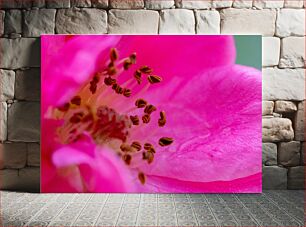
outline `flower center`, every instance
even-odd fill
[[[166,126],[166,115],[164,111],[159,111],[159,117],[158,122],[151,122],[151,115],[157,113],[157,108],[152,104],[141,98],[136,99],[134,109],[140,109],[142,114],[119,113],[109,104],[114,103],[119,99],[132,98],[132,88],[126,85],[132,84],[139,85],[144,82],[143,77],[147,77],[147,86],[140,92],[145,92],[148,86],[160,83],[163,79],[159,76],[153,75],[153,69],[148,66],[141,66],[134,71],[133,76],[123,84],[118,84],[118,77],[122,72],[130,70],[132,66],[136,64],[136,53],[132,53],[129,57],[120,60],[118,52],[114,47],[110,51],[109,61],[106,64],[103,70],[95,73],[86,84],[83,85],[78,93],[66,104],[53,110],[54,115],[58,119],[63,119],[64,123],[58,130],[58,137],[61,143],[68,144],[77,141],[84,132],[89,133],[97,145],[107,145],[113,148],[127,166],[139,161],[139,153],[143,162],[150,164],[154,161],[154,157],[156,150],[152,144],[145,141],[137,141],[127,142],[130,135],[131,130],[136,130],[144,124],[156,124],[157,128]],[[172,144],[173,139],[169,137],[162,137],[155,143],[162,147]],[[146,180],[145,174],[138,168],[138,179],[143,185]]]

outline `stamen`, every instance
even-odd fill
[[[110,75],[111,76],[116,74],[117,73],[117,69],[114,63],[115,62],[111,62],[108,66],[107,71],[109,76]]]
[[[143,172],[139,172],[138,174],[138,178],[142,184],[145,184],[146,178]]]
[[[130,59],[132,63],[132,64],[136,64],[136,53],[132,53],[129,58],[130,58]]]
[[[123,94],[123,88],[118,85],[115,90],[116,93],[119,94]]]
[[[146,101],[143,99],[137,99],[135,103],[135,105],[139,108],[143,108],[147,105],[147,101]]]
[[[149,77],[148,75],[148,81],[152,84],[158,83],[162,81],[162,78],[158,76],[154,75],[150,75]]]
[[[116,48],[111,48],[110,53],[110,58],[112,62],[116,61],[119,57],[119,56],[118,52]]]
[[[133,125],[139,125],[139,118],[136,114],[135,116],[130,116],[130,120],[131,120]]]
[[[90,90],[92,94],[96,94],[95,93],[97,89],[97,83],[96,83],[92,81],[90,82],[90,86],[89,90]]]
[[[161,111],[160,114],[160,119],[158,120],[158,124],[161,128],[162,127],[166,124],[166,116],[164,111]]]
[[[146,66],[141,66],[143,67],[139,68],[139,71],[142,73],[147,74],[151,74],[153,71],[150,67]]]
[[[130,97],[131,95],[131,90],[129,89],[124,88],[123,91],[123,95],[126,97]]]
[[[74,99],[71,100],[71,103],[77,105],[78,107],[81,103],[81,97],[80,96],[76,96],[72,98]]]
[[[167,146],[173,143],[173,139],[169,137],[163,137],[159,139],[159,145],[162,146]]]
[[[145,143],[144,145],[144,149],[147,150],[148,150],[153,147],[153,145],[149,143]]]
[[[105,85],[110,86],[114,85],[115,83],[116,85],[116,79],[114,79],[110,77],[106,77],[104,80]]]
[[[156,107],[150,104],[151,105],[147,105],[144,110],[145,113],[150,114],[155,111],[157,110]]]
[[[122,157],[123,161],[128,165],[130,165],[132,160],[132,156],[128,154],[124,154]]]
[[[133,143],[132,141],[131,147],[135,148],[138,152],[139,151],[141,150],[141,144],[139,142],[135,141]]]
[[[136,79],[138,84],[142,83],[141,82],[141,72],[138,70],[136,70],[134,74],[134,78]]]
[[[126,152],[132,151],[131,150],[131,146],[125,143],[123,143],[123,145],[122,143],[120,147],[121,151]]]
[[[79,123],[80,122],[83,115],[83,113],[79,112],[80,113],[76,113],[69,119],[70,123],[74,123],[72,124]]]
[[[133,62],[129,59],[126,59],[123,64],[123,68],[126,70],[127,70],[131,67],[132,63]]]
[[[67,104],[62,105],[64,106],[58,107],[58,111],[59,110],[63,112],[69,111],[68,110],[70,106],[70,103],[65,103]]]
[[[152,152],[148,151],[149,152],[144,152],[142,153],[143,157],[143,160],[147,160],[149,165],[150,164],[153,162],[154,158],[154,154]]]
[[[93,77],[92,81],[95,83],[98,83],[100,80],[100,74],[98,73]]]
[[[148,124],[150,122],[150,118],[151,119],[149,114],[146,114],[142,117],[143,123]]]

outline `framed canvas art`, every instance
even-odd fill
[[[41,131],[41,192],[140,193],[260,193],[262,189],[262,157],[261,140],[262,120],[261,41],[261,36],[199,35],[42,35],[41,40],[42,80]]]

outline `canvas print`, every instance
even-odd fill
[[[261,149],[261,98],[262,86],[260,69],[261,59],[250,60],[251,66],[240,64],[246,59],[254,57],[261,50],[260,37],[241,48],[241,37],[245,41],[251,40],[253,36],[239,37],[226,35],[54,35],[42,35],[41,40],[42,95],[41,116],[41,192],[130,193],[261,193],[261,168],[262,164]]]

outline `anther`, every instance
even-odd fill
[[[156,111],[156,107],[150,104],[151,105],[147,105],[144,110],[145,113],[150,114],[155,111]]]
[[[128,70],[132,64],[132,61],[130,59],[126,59],[123,64],[123,68],[126,70]]]
[[[64,106],[58,107],[58,111],[59,110],[63,112],[69,111],[68,110],[70,106],[70,103],[65,103],[67,104],[62,105]]]
[[[159,145],[162,146],[167,146],[173,143],[173,139],[169,137],[163,137],[159,139]]]
[[[138,70],[136,70],[134,74],[134,78],[136,79],[138,84],[142,83],[141,82],[141,72]]]
[[[160,114],[160,119],[158,120],[158,124],[161,128],[162,127],[166,124],[166,116],[164,111],[161,111]]]
[[[131,149],[130,145],[129,145],[125,143],[123,143],[123,145],[122,143],[120,147],[121,151],[126,152],[132,151],[131,150]]]
[[[148,75],[148,81],[152,84],[158,83],[162,81],[162,78],[158,76],[154,75],[150,75],[149,77]]]
[[[109,63],[107,70],[108,75],[110,75],[111,76],[116,74],[117,73],[117,69],[114,63],[115,62],[110,62],[112,63]]]
[[[153,147],[153,145],[149,143],[145,143],[144,145],[144,149],[147,150],[148,150]]]
[[[133,125],[139,125],[139,118],[136,114],[135,116],[130,116],[130,119]]]
[[[130,97],[131,95],[131,90],[129,89],[124,88],[123,91],[123,95],[126,97]]]
[[[150,122],[150,118],[151,119],[149,114],[145,114],[142,118],[144,124],[145,123],[146,124]]]
[[[129,58],[130,58],[130,59],[132,63],[132,64],[136,64],[136,53],[132,53]]]
[[[123,94],[123,88],[118,85],[115,90],[116,93],[119,94]]]
[[[110,53],[110,58],[112,62],[117,60],[119,57],[118,51],[114,48],[111,48]]]
[[[93,77],[92,81],[95,83],[98,83],[100,80],[99,74],[98,73]]]
[[[137,99],[135,103],[135,105],[139,108],[143,108],[147,105],[147,101],[146,101],[143,99]]]
[[[138,175],[138,179],[140,180],[141,184],[145,184],[146,178],[143,172],[139,172]]]
[[[131,147],[135,148],[138,152],[139,151],[141,150],[141,144],[139,142],[135,141],[133,143],[132,141]]]
[[[106,77],[104,80],[105,85],[110,86],[114,85],[116,83],[116,79],[114,79],[110,77]]]
[[[141,66],[143,67],[139,68],[139,71],[142,73],[147,74],[151,74],[153,70],[149,67],[147,66]]]
[[[90,88],[89,89],[93,95],[96,91],[97,89],[97,84],[92,82],[90,82]]]
[[[80,113],[76,113],[69,119],[70,123],[79,123],[80,122],[83,115]]]
[[[132,156],[128,154],[124,154],[122,157],[123,161],[128,165],[130,165],[132,158]]]
[[[81,97],[80,96],[76,96],[72,98],[71,103],[77,105],[78,107],[81,103]]]

